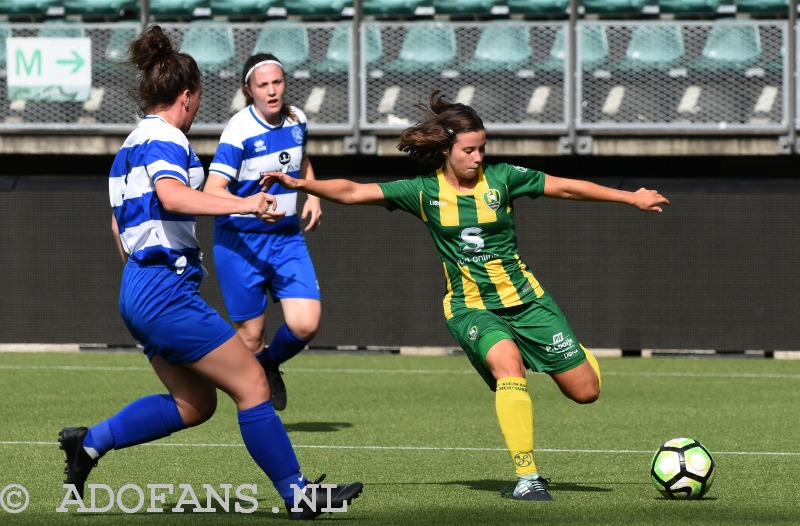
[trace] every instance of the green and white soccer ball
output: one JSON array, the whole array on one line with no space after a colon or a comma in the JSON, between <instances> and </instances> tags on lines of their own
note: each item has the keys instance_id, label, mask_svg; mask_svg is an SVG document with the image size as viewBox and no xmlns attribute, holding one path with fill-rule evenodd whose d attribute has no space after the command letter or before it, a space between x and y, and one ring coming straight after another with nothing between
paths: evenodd
<instances>
[{"instance_id":1,"label":"green and white soccer ball","mask_svg":"<svg viewBox=\"0 0 800 526\"><path fill-rule=\"evenodd\" d=\"M671 499L698 499L705 495L712 486L715 475L715 463L711 454L700 442L690 438L677 438L665 442L655 454L652 460L650 473L652 481L658 491L665 497Z\"/></svg>"}]
</instances>

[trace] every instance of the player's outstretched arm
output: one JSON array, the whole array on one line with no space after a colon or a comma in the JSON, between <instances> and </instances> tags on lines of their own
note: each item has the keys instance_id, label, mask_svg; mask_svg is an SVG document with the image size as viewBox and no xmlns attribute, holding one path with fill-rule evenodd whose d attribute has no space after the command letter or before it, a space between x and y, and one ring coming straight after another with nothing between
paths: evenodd
<instances>
[{"instance_id":1,"label":"player's outstretched arm","mask_svg":"<svg viewBox=\"0 0 800 526\"><path fill-rule=\"evenodd\" d=\"M544 196L549 197L563 199L614 202L629 204L642 210L649 211L662 212L662 205L671 205L668 199L655 190L641 188L635 192L626 191L603 186L588 181L563 178L547 175L545 179Z\"/></svg>"},{"instance_id":2,"label":"player's outstretched arm","mask_svg":"<svg viewBox=\"0 0 800 526\"><path fill-rule=\"evenodd\" d=\"M269 172L261 181L262 188L269 188L272 184L277 183L288 189L294 189L334 202L347 205L361 204L365 205L388 206L381 189L377 183L358 183L345 179L316 180L296 179L280 172Z\"/></svg>"}]
</instances>

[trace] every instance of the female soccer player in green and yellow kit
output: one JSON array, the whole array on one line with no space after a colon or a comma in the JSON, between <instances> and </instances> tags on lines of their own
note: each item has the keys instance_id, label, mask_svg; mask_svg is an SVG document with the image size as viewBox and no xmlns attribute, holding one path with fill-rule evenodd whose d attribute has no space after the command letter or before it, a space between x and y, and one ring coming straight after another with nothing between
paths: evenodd
<instances>
[{"instance_id":1,"label":"female soccer player in green and yellow kit","mask_svg":"<svg viewBox=\"0 0 800 526\"><path fill-rule=\"evenodd\" d=\"M443 302L447 327L487 385L496 393L496 414L515 467L517 482L512 497L519 500L542 501L553 500L547 490L547 480L539 475L533 459L533 407L525 379L525 369L549 374L567 397L583 405L599 398L602 377L596 360L579 342L561 310L528 269L518 252L513 211L514 200L525 196L626 203L646 211L659 211L670 202L656 191L643 188L631 193L580 180L567 179L508 164L484 165L486 134L481 118L467 105L446 102L439 92L433 92L425 121L402 132L397 149L436 167L435 171L415 178L384 183L361 184L347 180L299 180L280 173L271 173L261 182L267 186L275 182L338 203L375 205L409 212L424 221L436 245L443 264L447 287Z\"/></svg>"}]
</instances>

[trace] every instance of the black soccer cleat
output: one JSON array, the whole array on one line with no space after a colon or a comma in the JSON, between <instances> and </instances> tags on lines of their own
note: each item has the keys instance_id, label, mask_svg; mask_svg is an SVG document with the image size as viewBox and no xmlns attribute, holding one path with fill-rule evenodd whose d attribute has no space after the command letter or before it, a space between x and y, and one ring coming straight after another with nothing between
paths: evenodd
<instances>
[{"instance_id":1,"label":"black soccer cleat","mask_svg":"<svg viewBox=\"0 0 800 526\"><path fill-rule=\"evenodd\" d=\"M342 486L328 487L329 485L315 487L307 486L305 490L306 498L311 504L302 499L294 505L286 504L289 520L311 520L326 512L344 512L346 507L363 492L363 483L357 482ZM319 485L325 477L324 474L311 485ZM311 496L310 491L316 492L316 500Z\"/></svg>"},{"instance_id":2,"label":"black soccer cleat","mask_svg":"<svg viewBox=\"0 0 800 526\"><path fill-rule=\"evenodd\" d=\"M282 411L286 408L287 402L287 393L285 384L282 378L282 373L279 369L278 364L272 364L267 360L261 362L266 374L271 394L271 398L275 411Z\"/></svg>"},{"instance_id":3,"label":"black soccer cleat","mask_svg":"<svg viewBox=\"0 0 800 526\"><path fill-rule=\"evenodd\" d=\"M518 479L517 484L512 494L512 498L516 500L531 501L553 501L552 496L548 493L547 488L549 480L540 476L534 479L528 479L522 478Z\"/></svg>"},{"instance_id":4,"label":"black soccer cleat","mask_svg":"<svg viewBox=\"0 0 800 526\"><path fill-rule=\"evenodd\" d=\"M90 472L97 464L97 460L91 458L88 453L84 450L83 443L84 438L88 430L86 427L67 427L60 431L58 440L60 449L64 451L66 456L64 471L66 475L65 484L73 484L82 500L84 492L84 486Z\"/></svg>"}]
</instances>

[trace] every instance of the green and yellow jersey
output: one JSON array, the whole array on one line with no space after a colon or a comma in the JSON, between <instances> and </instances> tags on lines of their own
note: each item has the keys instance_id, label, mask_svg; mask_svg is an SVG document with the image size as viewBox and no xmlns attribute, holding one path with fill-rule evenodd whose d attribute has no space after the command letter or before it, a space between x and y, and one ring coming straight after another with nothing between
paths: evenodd
<instances>
[{"instance_id":1,"label":"green and yellow jersey","mask_svg":"<svg viewBox=\"0 0 800 526\"><path fill-rule=\"evenodd\" d=\"M541 196L544 190L545 173L507 164L481 166L476 187L468 192L460 192L447 183L441 170L410 179L379 183L390 210L400 209L419 217L426 225L436 245L443 264L447 288L443 301L445 317L449 319L461 309L501 309L524 304L544 295L544 290L519 256L515 229L513 200L525 196L535 198Z\"/></svg>"}]
</instances>

